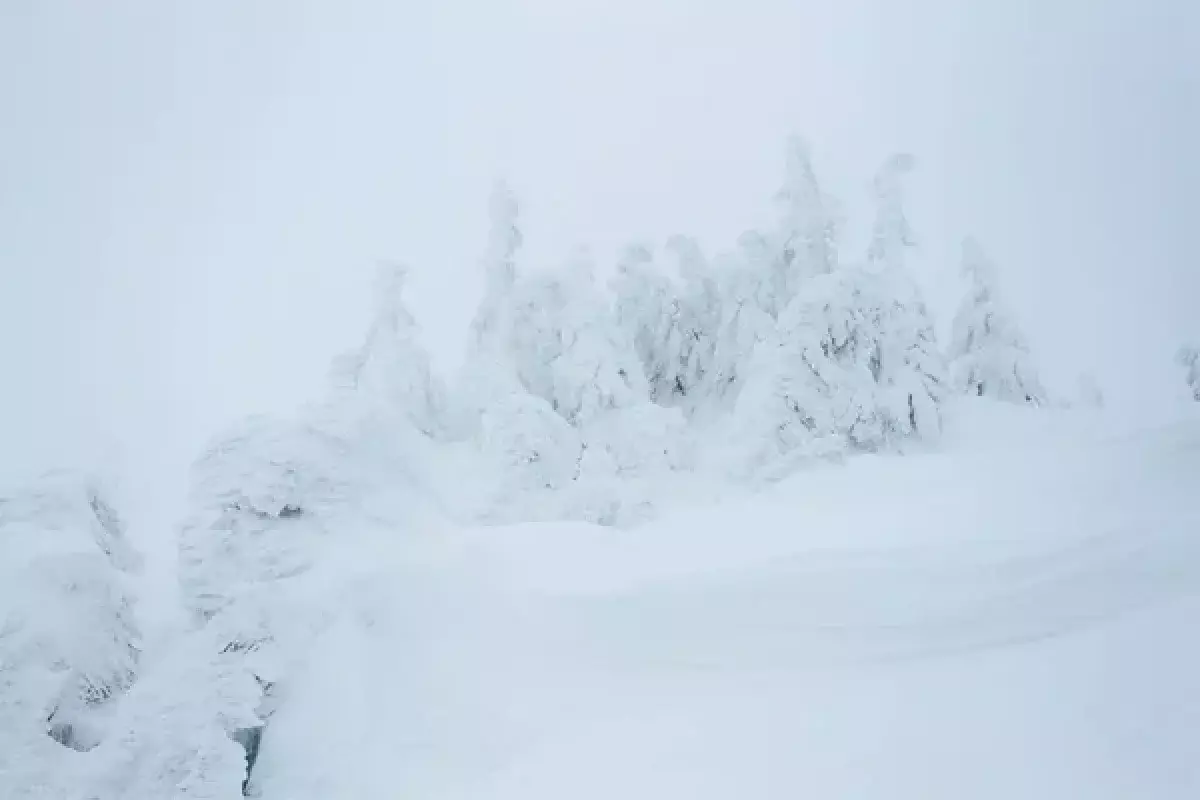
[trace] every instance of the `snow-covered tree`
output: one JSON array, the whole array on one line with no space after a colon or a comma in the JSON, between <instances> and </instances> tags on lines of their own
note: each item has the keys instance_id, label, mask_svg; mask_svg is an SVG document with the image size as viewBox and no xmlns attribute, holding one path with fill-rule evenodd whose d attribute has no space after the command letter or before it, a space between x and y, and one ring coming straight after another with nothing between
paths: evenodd
<instances>
[{"instance_id":1,"label":"snow-covered tree","mask_svg":"<svg viewBox=\"0 0 1200 800\"><path fill-rule=\"evenodd\" d=\"M84 800L173 800L182 797L210 800L236 800L243 796L262 732L265 690L275 671L263 661L270 638L264 630L249 636L231 637L221 615L212 624L183 636L130 692L119 706L111 723L112 734L86 757L79 772L82 791L72 796ZM234 627L243 633L254 628L243 620Z\"/></svg>"},{"instance_id":2,"label":"snow-covered tree","mask_svg":"<svg viewBox=\"0 0 1200 800\"><path fill-rule=\"evenodd\" d=\"M757 297L763 275L753 270L754 262L735 257L725 261L718 282L721 299L720 307L722 317L717 329L707 384L708 402L714 411L727 411L732 409L743 386L756 346L769 337L776 321L758 305Z\"/></svg>"},{"instance_id":3,"label":"snow-covered tree","mask_svg":"<svg viewBox=\"0 0 1200 800\"><path fill-rule=\"evenodd\" d=\"M915 159L909 154L900 153L890 157L877 172L873 183L876 206L876 214L867 255L869 262L884 270L900 270L904 268L907 249L916 246L916 239L906 214L904 206L903 177L915 168Z\"/></svg>"},{"instance_id":4,"label":"snow-covered tree","mask_svg":"<svg viewBox=\"0 0 1200 800\"><path fill-rule=\"evenodd\" d=\"M793 136L788 141L784 182L775 199L780 211L777 247L769 283L772 288L770 313L777 316L798 293L803 281L813 276L831 272L838 263L837 243L838 225L832 202L821 190L814 173L809 146L802 138Z\"/></svg>"},{"instance_id":5,"label":"snow-covered tree","mask_svg":"<svg viewBox=\"0 0 1200 800\"><path fill-rule=\"evenodd\" d=\"M47 474L29 486L0 498L0 797L68 797L66 781L73 764L71 750L89 750L103 738L105 711L132 684L138 670L139 636L124 575L139 568L140 559L127 543L123 522L108 501L103 483L90 476L63 471Z\"/></svg>"},{"instance_id":6,"label":"snow-covered tree","mask_svg":"<svg viewBox=\"0 0 1200 800\"><path fill-rule=\"evenodd\" d=\"M756 348L747 384L737 401L735 431L752 472L781 470L796 460L859 449L875 449L883 443L884 430L875 371L880 338L879 315L866 288L874 277L862 271L845 268L837 272L813 277L784 311L772 336Z\"/></svg>"},{"instance_id":7,"label":"snow-covered tree","mask_svg":"<svg viewBox=\"0 0 1200 800\"><path fill-rule=\"evenodd\" d=\"M903 178L915 165L915 160L907 154L897 154L888 159L875 177L876 215L867 255L869 267L875 278L866 283L870 304L878 318L880 336L872 370L878 384L886 437L893 441L911 437L934 438L941 432L940 402L944 399L948 381L945 360L937 344L935 328L918 286L907 269L906 254L916 241L904 209Z\"/></svg>"},{"instance_id":8,"label":"snow-covered tree","mask_svg":"<svg viewBox=\"0 0 1200 800\"><path fill-rule=\"evenodd\" d=\"M472 339L475 347L484 347L489 342L504 337L502 331L505 301L516 281L515 255L523 240L519 227L519 207L515 196L507 184L501 181L495 184L489 199L489 230L482 264L485 281L483 300L472 323Z\"/></svg>"},{"instance_id":9,"label":"snow-covered tree","mask_svg":"<svg viewBox=\"0 0 1200 800\"><path fill-rule=\"evenodd\" d=\"M498 182L493 188L489 202L489 230L481 265L484 278L484 292L471 323L466 354L454 392L455 404L451 411L452 427L462 437L477 435L480 416L487 404L516 390L519 385L511 350L514 297L516 282L516 254L522 242L516 197L504 182Z\"/></svg>"},{"instance_id":10,"label":"snow-covered tree","mask_svg":"<svg viewBox=\"0 0 1200 800\"><path fill-rule=\"evenodd\" d=\"M619 323L609 303L596 284L593 261L585 250L577 251L565 270L531 277L519 282L513 294L509 350L522 388L544 401L570 424L577 425L606 410L625 407L647 397L646 382L633 343Z\"/></svg>"},{"instance_id":11,"label":"snow-covered tree","mask_svg":"<svg viewBox=\"0 0 1200 800\"><path fill-rule=\"evenodd\" d=\"M519 282L512 291L509 306L509 332L507 340L500 345L508 362L512 364L520 387L554 407L556 386L554 364L563 352L562 329L564 311L567 303L566 288L560 275L553 272L529 275Z\"/></svg>"},{"instance_id":12,"label":"snow-covered tree","mask_svg":"<svg viewBox=\"0 0 1200 800\"><path fill-rule=\"evenodd\" d=\"M914 283L905 276L882 276L881 326L882 334L879 344L877 381L880 385L886 437L893 442L908 438L935 439L940 435L942 423L940 405L946 396L949 379L944 357L938 343L932 319Z\"/></svg>"},{"instance_id":13,"label":"snow-covered tree","mask_svg":"<svg viewBox=\"0 0 1200 800\"><path fill-rule=\"evenodd\" d=\"M1046 403L1047 397L1033 364L1029 348L1015 320L1000 298L996 288L996 269L977 242L968 238L962 245L962 273L970 282L970 287L954 318L949 353L953 380L958 389L969 394L1037 406Z\"/></svg>"},{"instance_id":14,"label":"snow-covered tree","mask_svg":"<svg viewBox=\"0 0 1200 800\"><path fill-rule=\"evenodd\" d=\"M559 325L559 352L551 365L553 373L553 407L569 422L578 426L602 412L628 407L647 398L647 388L632 340L625 335L618 323L609 304L596 285L594 266L587 252L578 252L566 273L562 293L563 301Z\"/></svg>"},{"instance_id":15,"label":"snow-covered tree","mask_svg":"<svg viewBox=\"0 0 1200 800\"><path fill-rule=\"evenodd\" d=\"M232 797L232 786L239 794L273 700L272 693L297 633L317 623L322 613L306 606L330 601L311 586L328 572L319 568L334 560L340 548L352 547L353 534L381 516L387 530L403 530L407 515L421 515L433 501L422 492L424 449L435 445L400 416L380 416L375 405L356 403L357 395L335 395L330 402L305 409L293 419L249 418L215 439L193 466L189 511L179 531L179 578L185 606L196 623L181 644L191 655L161 667L154 682L138 689L117 723L124 728L122 743L109 751L107 767L99 767L98 785L128 787L105 797ZM189 690L179 693L178 681L189 681Z\"/></svg>"},{"instance_id":16,"label":"snow-covered tree","mask_svg":"<svg viewBox=\"0 0 1200 800\"><path fill-rule=\"evenodd\" d=\"M401 299L408 268L399 265L380 265L375 284L375 306L365 342L357 349L335 359L332 371L334 387L361 392L379 405L381 412L400 414L419 431L431 436L442 432L446 390L431 370L428 354L419 342L416 322Z\"/></svg>"},{"instance_id":17,"label":"snow-covered tree","mask_svg":"<svg viewBox=\"0 0 1200 800\"><path fill-rule=\"evenodd\" d=\"M907 439L936 437L941 427L939 404L945 391L945 365L937 345L932 321L904 261L914 239L904 211L901 177L912 165L912 159L902 156L889 160L876 178L878 212L866 268L840 265L831 272L812 274L800 284L796 295L779 314L773 334L756 348L749 377L736 405L737 423L733 426L751 471L765 474L787 470L797 460L843 452L868 451L899 445Z\"/></svg>"},{"instance_id":18,"label":"snow-covered tree","mask_svg":"<svg viewBox=\"0 0 1200 800\"><path fill-rule=\"evenodd\" d=\"M483 413L478 438L478 449L496 470L499 477L496 501L492 504L502 517L507 513L505 509L520 505L529 495L562 489L576 477L582 446L579 433L544 400L525 391L515 391L490 403Z\"/></svg>"},{"instance_id":19,"label":"snow-covered tree","mask_svg":"<svg viewBox=\"0 0 1200 800\"><path fill-rule=\"evenodd\" d=\"M1200 403L1200 347L1185 345L1176 353L1176 363L1185 369L1185 379L1194 399Z\"/></svg>"},{"instance_id":20,"label":"snow-covered tree","mask_svg":"<svg viewBox=\"0 0 1200 800\"><path fill-rule=\"evenodd\" d=\"M667 347L668 378L671 394L660 402L681 407L690 416L706 402L722 316L722 299L715 277L697 242L689 237L673 236L666 247L675 255L682 283Z\"/></svg>"},{"instance_id":21,"label":"snow-covered tree","mask_svg":"<svg viewBox=\"0 0 1200 800\"><path fill-rule=\"evenodd\" d=\"M650 399L658 404L667 404L673 393L677 358L671 351L672 332L678 312L678 304L674 287L669 279L656 268L650 248L644 245L634 245L627 248L618 260L616 273L609 282L615 298L616 322L626 339L632 342L642 368Z\"/></svg>"}]
</instances>

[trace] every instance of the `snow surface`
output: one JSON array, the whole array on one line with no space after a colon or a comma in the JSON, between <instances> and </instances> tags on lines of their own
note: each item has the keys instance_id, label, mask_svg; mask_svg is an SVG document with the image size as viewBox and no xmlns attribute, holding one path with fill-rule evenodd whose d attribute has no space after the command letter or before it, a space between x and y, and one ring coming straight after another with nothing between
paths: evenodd
<instances>
[{"instance_id":1,"label":"snow surface","mask_svg":"<svg viewBox=\"0 0 1200 800\"><path fill-rule=\"evenodd\" d=\"M1120 431L1071 415L968 404L953 419L940 453L859 458L793 476L761 494L697 504L631 530L554 522L385 536L364 527L292 590L324 613L281 684L249 790L267 800L402 798L820 797L825 798L1191 798L1200 794L1200 648L1192 634L1200 608L1200 422Z\"/></svg>"}]
</instances>

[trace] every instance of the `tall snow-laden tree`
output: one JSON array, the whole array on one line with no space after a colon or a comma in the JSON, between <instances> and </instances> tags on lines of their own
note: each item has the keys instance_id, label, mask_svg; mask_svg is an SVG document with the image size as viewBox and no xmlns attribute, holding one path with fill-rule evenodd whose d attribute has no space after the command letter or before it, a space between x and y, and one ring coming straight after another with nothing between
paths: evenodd
<instances>
[{"instance_id":1,"label":"tall snow-laden tree","mask_svg":"<svg viewBox=\"0 0 1200 800\"><path fill-rule=\"evenodd\" d=\"M585 250L577 251L566 268L552 274L532 276L518 283L513 295L509 348L522 388L543 400L570 424L579 425L599 412L627 406L647 396L646 381L634 347L596 283L593 262Z\"/></svg>"},{"instance_id":2,"label":"tall snow-laden tree","mask_svg":"<svg viewBox=\"0 0 1200 800\"><path fill-rule=\"evenodd\" d=\"M881 301L882 335L878 350L878 382L882 393L885 423L888 438L893 441L909 438L936 439L941 433L941 403L945 398L949 381L944 357L939 347L932 319L916 286L907 276L884 276L882 289L885 300Z\"/></svg>"},{"instance_id":3,"label":"tall snow-laden tree","mask_svg":"<svg viewBox=\"0 0 1200 800\"><path fill-rule=\"evenodd\" d=\"M47 474L29 486L0 498L0 797L69 797L67 781L75 763L71 750L90 750L104 737L106 709L131 686L138 670L140 644L125 574L139 569L140 559L127 543L123 522L110 503L102 483L89 476L63 471Z\"/></svg>"},{"instance_id":4,"label":"tall snow-laden tree","mask_svg":"<svg viewBox=\"0 0 1200 800\"><path fill-rule=\"evenodd\" d=\"M666 246L676 257L682 285L668 347L668 360L672 367L668 374L671 387L670 405L677 405L690 415L705 402L722 314L720 293L710 267L695 240L684 236L673 236Z\"/></svg>"},{"instance_id":5,"label":"tall snow-laden tree","mask_svg":"<svg viewBox=\"0 0 1200 800\"><path fill-rule=\"evenodd\" d=\"M644 245L634 245L627 248L618 259L616 273L610 280L610 287L615 297L615 310L617 325L632 344L641 364L651 401L667 405L673 392L677 358L671 351L672 333L678 313L678 304L671 281L656 268L650 248Z\"/></svg>"},{"instance_id":6,"label":"tall snow-laden tree","mask_svg":"<svg viewBox=\"0 0 1200 800\"><path fill-rule=\"evenodd\" d=\"M446 390L431 370L428 355L419 341L416 322L404 304L402 295L408 268L389 264L380 266L375 283L373 317L364 343L359 348L336 359L333 368L333 379L336 387L362 392L379 405L383 411L400 415L422 433L432 436L442 431Z\"/></svg>"},{"instance_id":7,"label":"tall snow-laden tree","mask_svg":"<svg viewBox=\"0 0 1200 800\"><path fill-rule=\"evenodd\" d=\"M553 405L556 411L572 424L579 425L604 412L628 407L647 398L646 383L631 339L627 338L618 323L609 304L596 285L594 265L586 250L576 253L566 272L559 328L560 351L552 364L554 379Z\"/></svg>"},{"instance_id":8,"label":"tall snow-laden tree","mask_svg":"<svg viewBox=\"0 0 1200 800\"><path fill-rule=\"evenodd\" d=\"M770 284L772 288L770 313L777 316L798 293L803 281L813 276L831 272L838 264L837 243L838 225L831 201L820 189L812 164L809 145L802 138L794 136L788 140L784 182L775 199L780 212L778 227L778 249L772 268Z\"/></svg>"},{"instance_id":9,"label":"tall snow-laden tree","mask_svg":"<svg viewBox=\"0 0 1200 800\"><path fill-rule=\"evenodd\" d=\"M797 460L852 450L874 450L884 443L884 423L875 371L881 335L879 314L866 287L874 277L862 271L844 268L834 273L812 277L781 316L772 336L758 346L755 351L747 383L737 401L735 430L751 473L767 474L785 470Z\"/></svg>"},{"instance_id":10,"label":"tall snow-laden tree","mask_svg":"<svg viewBox=\"0 0 1200 800\"><path fill-rule=\"evenodd\" d=\"M522 242L516 198L505 182L496 182L489 199L489 228L481 265L484 276L484 291L471 323L466 354L455 389L452 427L461 435L469 437L478 433L480 415L487 404L517 389L518 381L510 347L512 336L512 317L516 279L516 254Z\"/></svg>"},{"instance_id":11,"label":"tall snow-laden tree","mask_svg":"<svg viewBox=\"0 0 1200 800\"><path fill-rule=\"evenodd\" d=\"M740 254L724 261L723 268L719 274L718 285L721 298L721 319L717 330L708 382L709 402L714 410L728 411L732 408L743 386L756 346L767 339L776 322L758 304L758 294L762 281L762 274L755 271L756 261L744 259ZM752 239L745 240L753 247Z\"/></svg>"},{"instance_id":12,"label":"tall snow-laden tree","mask_svg":"<svg viewBox=\"0 0 1200 800\"><path fill-rule=\"evenodd\" d=\"M523 240L519 227L519 207L515 196L507 184L501 181L495 184L489 199L489 231L482 261L485 283L483 300L472 323L473 345L483 347L489 342L504 337L502 331L505 300L512 290L516 280L515 255Z\"/></svg>"},{"instance_id":13,"label":"tall snow-laden tree","mask_svg":"<svg viewBox=\"0 0 1200 800\"><path fill-rule=\"evenodd\" d=\"M892 440L936 437L941 431L940 402L944 397L948 380L945 361L937 344L934 326L918 287L907 269L906 254L917 243L904 209L903 178L915 166L915 160L907 154L897 154L888 159L875 177L876 215L867 257L875 279L870 281L871 305L878 310L881 336L873 370L879 387L887 437Z\"/></svg>"},{"instance_id":14,"label":"tall snow-laden tree","mask_svg":"<svg viewBox=\"0 0 1200 800\"><path fill-rule=\"evenodd\" d=\"M507 340L501 345L520 385L525 390L554 407L556 387L555 365L563 351L562 322L567 300L565 283L557 273L532 274L518 282L511 294L508 315L509 319Z\"/></svg>"},{"instance_id":15,"label":"tall snow-laden tree","mask_svg":"<svg viewBox=\"0 0 1200 800\"><path fill-rule=\"evenodd\" d=\"M962 273L971 285L954 318L949 353L953 381L958 389L969 394L1037 406L1045 403L1047 397L1033 364L1029 348L1015 320L998 295L995 266L975 240L968 238L962 246Z\"/></svg>"},{"instance_id":16,"label":"tall snow-laden tree","mask_svg":"<svg viewBox=\"0 0 1200 800\"><path fill-rule=\"evenodd\" d=\"M903 177L915 168L915 159L909 154L900 153L890 157L877 172L873 182L876 211L867 256L870 263L878 265L881 270L904 270L907 249L916 246L916 239L904 209Z\"/></svg>"},{"instance_id":17,"label":"tall snow-laden tree","mask_svg":"<svg viewBox=\"0 0 1200 800\"><path fill-rule=\"evenodd\" d=\"M1175 362L1185 369L1185 380L1195 401L1200 402L1200 347L1185 344L1177 353Z\"/></svg>"}]
</instances>

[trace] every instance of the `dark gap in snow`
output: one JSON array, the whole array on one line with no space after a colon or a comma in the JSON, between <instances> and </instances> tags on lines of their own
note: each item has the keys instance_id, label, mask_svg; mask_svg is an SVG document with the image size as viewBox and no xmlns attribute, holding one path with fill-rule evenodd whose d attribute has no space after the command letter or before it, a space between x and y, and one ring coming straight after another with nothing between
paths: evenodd
<instances>
[{"instance_id":1,"label":"dark gap in snow","mask_svg":"<svg viewBox=\"0 0 1200 800\"><path fill-rule=\"evenodd\" d=\"M86 752L91 750L99 743L88 738L86 732L78 731L73 723L55 721L56 710L47 720L47 726L46 734L57 743L76 752Z\"/></svg>"},{"instance_id":2,"label":"dark gap in snow","mask_svg":"<svg viewBox=\"0 0 1200 800\"><path fill-rule=\"evenodd\" d=\"M53 723L52 721L47 731L47 735L59 744L70 749L80 752L86 752L92 748L85 743L76 738L74 726L69 723Z\"/></svg>"},{"instance_id":3,"label":"dark gap in snow","mask_svg":"<svg viewBox=\"0 0 1200 800\"><path fill-rule=\"evenodd\" d=\"M246 775L242 784L242 796L248 796L248 790L253 770L256 763L260 748L264 725L260 725L255 727L239 729L230 734L233 740L244 748L246 755Z\"/></svg>"}]
</instances>

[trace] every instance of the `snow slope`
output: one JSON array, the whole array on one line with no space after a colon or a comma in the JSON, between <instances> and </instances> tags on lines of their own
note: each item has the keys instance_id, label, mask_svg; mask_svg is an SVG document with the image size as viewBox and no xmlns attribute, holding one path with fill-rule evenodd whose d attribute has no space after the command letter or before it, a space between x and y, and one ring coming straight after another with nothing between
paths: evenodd
<instances>
[{"instance_id":1,"label":"snow slope","mask_svg":"<svg viewBox=\"0 0 1200 800\"><path fill-rule=\"evenodd\" d=\"M826 797L831 798L1190 798L1200 794L1200 646L1192 634L1200 612L1200 423L1086 438L985 418L982 427L1000 432L987 447L958 447L954 429L943 453L861 459L795 476L764 495L702 506L629 531L553 523L458 531L385 543L365 534L357 557L336 565L342 602L282 690L253 775L252 790L267 800L398 798Z\"/></svg>"}]
</instances>

